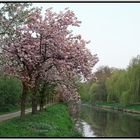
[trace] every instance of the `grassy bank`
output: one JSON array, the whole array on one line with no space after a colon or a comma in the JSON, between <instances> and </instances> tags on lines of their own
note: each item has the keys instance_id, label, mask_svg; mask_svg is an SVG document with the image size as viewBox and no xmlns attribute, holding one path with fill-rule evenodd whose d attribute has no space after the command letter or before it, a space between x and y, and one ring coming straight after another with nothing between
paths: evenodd
<instances>
[{"instance_id":1,"label":"grassy bank","mask_svg":"<svg viewBox=\"0 0 140 140\"><path fill-rule=\"evenodd\" d=\"M100 102L95 104L97 105L95 106L107 109L117 110L131 113L136 113L140 114L140 104L136 104L124 106L118 103L110 103L104 102Z\"/></svg>"},{"instance_id":2,"label":"grassy bank","mask_svg":"<svg viewBox=\"0 0 140 140\"><path fill-rule=\"evenodd\" d=\"M74 129L74 124L69 115L67 106L62 104L58 104L49 107L45 110L34 115L28 114L25 118L21 120L19 117L14 119L10 120L0 123L0 137L78 137L82 136Z\"/></svg>"}]
</instances>

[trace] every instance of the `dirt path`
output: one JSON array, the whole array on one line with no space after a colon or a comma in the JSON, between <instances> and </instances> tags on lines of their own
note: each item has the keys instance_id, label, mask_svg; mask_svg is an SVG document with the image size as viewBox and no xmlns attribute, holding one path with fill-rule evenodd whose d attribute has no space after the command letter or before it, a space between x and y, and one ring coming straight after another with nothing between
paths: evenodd
<instances>
[{"instance_id":1,"label":"dirt path","mask_svg":"<svg viewBox=\"0 0 140 140\"><path fill-rule=\"evenodd\" d=\"M15 117L21 116L20 115L20 111L15 112L2 115L0 115L0 122L11 119ZM30 108L25 110L25 114L27 114L31 112L33 110ZM54 104L54 103L50 104L48 104L44 107L47 107ZM39 106L38 109L39 111Z\"/></svg>"},{"instance_id":2,"label":"dirt path","mask_svg":"<svg viewBox=\"0 0 140 140\"><path fill-rule=\"evenodd\" d=\"M12 118L20 116L20 111L15 112L2 115L0 115L0 122L10 119L12 119ZM26 114L31 112L31 107L30 109L26 109L25 114L26 112Z\"/></svg>"}]
</instances>

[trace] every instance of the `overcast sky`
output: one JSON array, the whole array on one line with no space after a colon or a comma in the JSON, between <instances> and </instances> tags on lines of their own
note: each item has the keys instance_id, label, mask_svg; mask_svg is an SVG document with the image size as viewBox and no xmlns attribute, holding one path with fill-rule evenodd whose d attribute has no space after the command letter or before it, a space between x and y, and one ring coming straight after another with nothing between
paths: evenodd
<instances>
[{"instance_id":1,"label":"overcast sky","mask_svg":"<svg viewBox=\"0 0 140 140\"><path fill-rule=\"evenodd\" d=\"M99 58L99 62L95 66L94 70L100 66L104 65L108 65L109 67L126 68L131 58L140 54L140 3L136 4L132 3L122 3L117 4L109 3L75 3L38 3L36 4L32 4L39 7L43 6L43 10L49 7L53 7L53 11L59 12L60 10L64 10L64 8L69 7L69 9L74 11L79 20L82 21L81 27L78 28L74 27L73 30L76 34L80 34L86 39L91 41L92 42L86 46L91 50L92 54L97 54Z\"/></svg>"}]
</instances>

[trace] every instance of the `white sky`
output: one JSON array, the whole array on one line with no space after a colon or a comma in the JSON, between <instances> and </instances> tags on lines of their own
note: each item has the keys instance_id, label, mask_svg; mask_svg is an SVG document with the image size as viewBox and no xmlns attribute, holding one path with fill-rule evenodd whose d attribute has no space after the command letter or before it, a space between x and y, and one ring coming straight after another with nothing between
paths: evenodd
<instances>
[{"instance_id":1,"label":"white sky","mask_svg":"<svg viewBox=\"0 0 140 140\"><path fill-rule=\"evenodd\" d=\"M73 30L76 34L80 34L87 40L91 40L91 43L86 46L91 50L93 54L97 53L99 60L94 69L94 70L98 67L104 65L108 65L109 67L126 68L131 58L140 54L140 3L137 4L131 3L97 3L46 3L34 3L33 6L43 7L43 10L52 6L54 11L59 12L60 10L64 10L64 8L69 7L69 9L74 11L79 20L82 21L81 27L78 28L74 27Z\"/></svg>"}]
</instances>

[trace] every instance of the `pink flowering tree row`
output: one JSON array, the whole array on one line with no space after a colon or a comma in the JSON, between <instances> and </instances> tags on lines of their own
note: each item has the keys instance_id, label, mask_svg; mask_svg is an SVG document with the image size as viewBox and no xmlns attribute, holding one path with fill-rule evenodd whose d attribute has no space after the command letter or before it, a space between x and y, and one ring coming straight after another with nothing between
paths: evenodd
<instances>
[{"instance_id":1,"label":"pink flowering tree row","mask_svg":"<svg viewBox=\"0 0 140 140\"><path fill-rule=\"evenodd\" d=\"M45 16L43 17L40 9L36 9L36 11L29 17L31 21L24 26L15 29L16 37L13 41L6 39L3 40L4 44L2 55L4 61L5 61L3 69L7 74L11 74L17 77L22 80L23 86L23 90L21 102L21 116L25 116L25 107L27 92L29 89L32 90L32 113L36 113L37 109L38 99L37 92L41 81L45 81L47 83L56 83L61 91L61 96L67 101L73 100L74 101L79 101L80 99L75 86L74 81L77 76L82 76L86 79L90 79L92 76L92 70L93 66L97 63L98 59L96 55L92 55L86 47L87 42L79 35L73 35L69 28L71 26L75 26L79 27L81 22L77 19L73 11L66 9L62 12L58 13L53 12L51 8L50 8L45 11Z\"/></svg>"}]
</instances>

